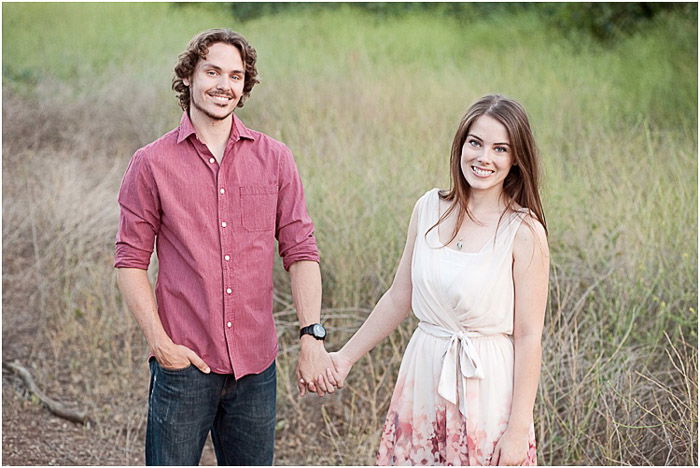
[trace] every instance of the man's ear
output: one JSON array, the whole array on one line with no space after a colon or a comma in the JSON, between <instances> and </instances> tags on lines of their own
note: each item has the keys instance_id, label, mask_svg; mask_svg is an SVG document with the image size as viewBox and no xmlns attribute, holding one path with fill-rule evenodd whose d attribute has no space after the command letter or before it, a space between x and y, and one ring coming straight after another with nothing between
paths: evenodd
<instances>
[{"instance_id":1,"label":"man's ear","mask_svg":"<svg viewBox=\"0 0 700 468\"><path fill-rule=\"evenodd\" d=\"M190 85L190 80L187 78L183 78L182 81L185 86L189 87Z\"/></svg>"}]
</instances>

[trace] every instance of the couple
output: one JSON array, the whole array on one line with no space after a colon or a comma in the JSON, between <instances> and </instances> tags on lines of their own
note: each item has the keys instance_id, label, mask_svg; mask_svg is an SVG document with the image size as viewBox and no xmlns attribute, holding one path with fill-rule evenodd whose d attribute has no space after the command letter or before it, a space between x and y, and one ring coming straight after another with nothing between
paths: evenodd
<instances>
[{"instance_id":1,"label":"couple","mask_svg":"<svg viewBox=\"0 0 700 468\"><path fill-rule=\"evenodd\" d=\"M242 105L257 82L256 52L240 34L218 28L197 34L177 60L173 87L184 111L178 127L133 154L119 190L120 219L114 259L119 287L146 338L151 351L146 450L147 465L197 465L210 431L219 465L270 465L273 461L275 415L277 342L272 313L272 276L275 241L290 277L294 305L300 322L300 353L296 373L301 392L327 393L341 387L351 367L413 311L421 321L406 349L376 459L379 464L424 464L494 465L536 464L533 409L540 368L541 338L548 283L548 254L545 223L537 187L538 156L525 111L518 103L500 96L487 96L474 103L460 123L451 149L451 190L430 190L417 201L410 220L406 245L393 283L363 325L339 352L328 354L322 342L327 332L320 323L321 285L318 250L301 183L291 152L281 143L244 125L233 112ZM146 274L156 242L159 268L155 295Z\"/></svg>"}]
</instances>

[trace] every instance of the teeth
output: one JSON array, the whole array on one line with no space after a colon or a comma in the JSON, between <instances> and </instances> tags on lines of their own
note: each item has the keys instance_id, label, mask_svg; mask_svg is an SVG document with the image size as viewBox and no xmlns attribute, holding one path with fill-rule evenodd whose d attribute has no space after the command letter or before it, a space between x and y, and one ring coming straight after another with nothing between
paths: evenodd
<instances>
[{"instance_id":1,"label":"teeth","mask_svg":"<svg viewBox=\"0 0 700 468\"><path fill-rule=\"evenodd\" d=\"M487 176L491 174L496 171L490 170L483 170L474 166L472 166L472 169L475 174L482 176Z\"/></svg>"}]
</instances>

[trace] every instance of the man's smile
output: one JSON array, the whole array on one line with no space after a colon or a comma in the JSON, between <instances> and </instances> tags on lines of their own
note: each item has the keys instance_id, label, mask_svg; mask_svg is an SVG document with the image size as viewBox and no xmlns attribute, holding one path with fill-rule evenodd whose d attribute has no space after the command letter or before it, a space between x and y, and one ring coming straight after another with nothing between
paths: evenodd
<instances>
[{"instance_id":1,"label":"man's smile","mask_svg":"<svg viewBox=\"0 0 700 468\"><path fill-rule=\"evenodd\" d=\"M208 95L214 102L224 104L228 104L232 99L233 101L233 96L218 93L214 94L215 93L207 93Z\"/></svg>"}]
</instances>

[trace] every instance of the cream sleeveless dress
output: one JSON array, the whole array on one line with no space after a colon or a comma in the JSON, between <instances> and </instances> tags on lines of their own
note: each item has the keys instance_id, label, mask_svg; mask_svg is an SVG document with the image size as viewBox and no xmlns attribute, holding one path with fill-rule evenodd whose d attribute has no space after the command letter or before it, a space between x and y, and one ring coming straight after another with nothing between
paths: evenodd
<instances>
[{"instance_id":1,"label":"cream sleeveless dress","mask_svg":"<svg viewBox=\"0 0 700 468\"><path fill-rule=\"evenodd\" d=\"M436 228L425 236L426 231L437 221L440 214L438 189L432 189L417 201L417 234L412 261L412 310L420 321L405 351L380 443L377 459L378 465L488 465L497 442L507 426L510 414L513 386L514 352L512 337L514 313L514 288L512 276L512 247L516 232L524 216L522 211L503 215L495 240L491 238L478 253L468 253L441 246ZM530 427L530 447L525 465L536 465L534 427Z\"/></svg>"}]
</instances>

